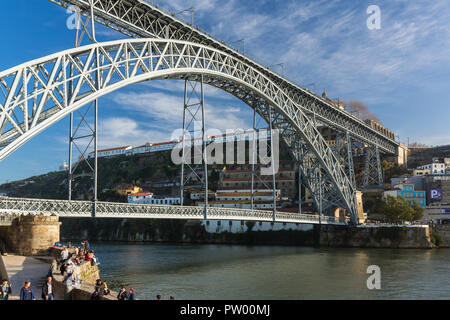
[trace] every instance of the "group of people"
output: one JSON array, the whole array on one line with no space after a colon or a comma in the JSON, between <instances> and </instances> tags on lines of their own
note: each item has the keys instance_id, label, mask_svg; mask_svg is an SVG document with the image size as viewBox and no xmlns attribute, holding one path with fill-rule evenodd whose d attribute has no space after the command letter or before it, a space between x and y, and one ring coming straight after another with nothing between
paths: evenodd
<instances>
[{"instance_id":1,"label":"group of people","mask_svg":"<svg viewBox=\"0 0 450 320\"><path fill-rule=\"evenodd\" d=\"M47 280L42 287L42 292L41 296L43 300L54 300L53 281L53 277L48 277ZM20 291L19 296L19 300L36 300L33 290L31 286L31 281L25 281ZM12 293L12 289L10 284L6 279L2 283L0 296L0 300L9 300L9 297Z\"/></svg>"},{"instance_id":2,"label":"group of people","mask_svg":"<svg viewBox=\"0 0 450 320\"><path fill-rule=\"evenodd\" d=\"M69 241L67 246L62 246L63 249L61 253L60 260L61 264L68 260L76 260L80 263L86 261L90 262L92 266L101 264L95 255L94 250L91 250L89 242L86 240L80 243L83 246L73 246ZM73 253L71 257L70 257L69 249L73 249ZM55 242L55 246L59 245Z\"/></svg>"},{"instance_id":3,"label":"group of people","mask_svg":"<svg viewBox=\"0 0 450 320\"><path fill-rule=\"evenodd\" d=\"M62 246L63 250L61 251L60 260L61 265L60 270L64 280L63 280L66 286L66 292L71 292L73 288L78 288L81 282L79 275L79 266L85 262L90 262L92 266L99 265L100 263L93 250L91 250L88 240L86 240L81 242L81 247L72 246L71 242L67 242L67 247L60 244L55 244L55 246ZM104 296L108 295L111 293L106 282L100 279L96 280L94 292L92 293L91 300L99 300ZM121 291L118 296L118 300L136 300L136 296L135 292L132 288L127 292L125 287L125 293ZM56 260L54 260L49 272L53 272L57 266ZM65 298L69 299L72 297L68 293ZM69 249L73 249L72 255L70 255Z\"/></svg>"},{"instance_id":4,"label":"group of people","mask_svg":"<svg viewBox=\"0 0 450 320\"><path fill-rule=\"evenodd\" d=\"M136 300L136 295L134 289L132 288L129 289L128 292L126 286L122 286L120 291L118 294L117 299L120 300Z\"/></svg>"},{"instance_id":5,"label":"group of people","mask_svg":"<svg viewBox=\"0 0 450 320\"><path fill-rule=\"evenodd\" d=\"M63 247L58 260L54 259L51 264L47 274L47 278L42 287L41 296L43 300L54 300L55 296L54 283L53 284L54 275L60 273L63 277L63 282L66 287L64 300L72 300L72 290L81 286L80 268L81 264L87 261L93 265L98 265L99 261L95 255L94 250L90 250L89 242L86 240L82 242L80 247L73 246L69 241L66 247L59 243L55 243L55 247ZM94 291L90 300L99 300L104 296L111 294L111 293L105 281L98 279L96 282ZM25 281L20 291L20 300L36 300L33 290L31 286L31 281ZM118 300L136 300L136 294L133 288L128 289L123 285L117 297ZM8 300L12 292L11 284L6 280L2 282L0 294L0 300ZM69 249L73 249L71 254ZM169 300L173 300L172 296Z\"/></svg>"}]
</instances>

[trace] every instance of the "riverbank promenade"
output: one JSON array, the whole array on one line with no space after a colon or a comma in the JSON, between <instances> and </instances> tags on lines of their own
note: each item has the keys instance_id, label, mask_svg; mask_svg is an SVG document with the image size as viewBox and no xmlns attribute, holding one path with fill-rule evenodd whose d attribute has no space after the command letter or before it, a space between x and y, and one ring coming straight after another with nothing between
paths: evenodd
<instances>
[{"instance_id":1,"label":"riverbank promenade","mask_svg":"<svg viewBox=\"0 0 450 320\"><path fill-rule=\"evenodd\" d=\"M46 278L45 277L49 268L48 264L32 257L28 257L15 255L8 255L2 257L5 265L6 271L10 279L12 290L12 295L10 296L10 300L19 300L19 294L24 282L27 281L31 281L31 285L36 299L41 301L41 289Z\"/></svg>"}]
</instances>

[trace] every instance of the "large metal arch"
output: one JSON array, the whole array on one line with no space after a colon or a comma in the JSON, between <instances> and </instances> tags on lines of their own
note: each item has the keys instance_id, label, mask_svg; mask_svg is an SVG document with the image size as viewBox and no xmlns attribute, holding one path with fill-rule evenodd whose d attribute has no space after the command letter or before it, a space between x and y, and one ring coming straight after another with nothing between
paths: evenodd
<instances>
[{"instance_id":1,"label":"large metal arch","mask_svg":"<svg viewBox=\"0 0 450 320\"><path fill-rule=\"evenodd\" d=\"M132 38L156 38L188 41L208 46L229 54L238 60L246 63L262 73L275 83L282 87L287 94L301 107L303 112L310 116L314 114L318 121L338 132L343 133L349 132L350 137L369 146L378 146L380 152L393 155L397 153L398 143L394 139L383 134L374 129L363 121L345 111L338 108L329 101L289 80L283 75L278 74L268 67L241 53L224 42L217 39L194 26L182 21L172 14L163 10L156 5L148 1L138 0L49 0L53 3L65 8L74 5L81 9L81 14L87 18L90 18L92 8L95 21Z\"/></svg>"},{"instance_id":2,"label":"large metal arch","mask_svg":"<svg viewBox=\"0 0 450 320\"><path fill-rule=\"evenodd\" d=\"M227 54L218 50L194 43L182 41L159 39L129 39L95 44L68 50L23 64L0 73L0 107L0 144L4 146L0 151L0 160L2 160L30 139L79 108L104 95L131 84L154 79L178 79L189 78L194 80L201 75L231 83L241 91L234 96L245 98L251 107L264 106L266 110L270 107L285 119L274 120L274 128L297 133L305 143L333 185L339 199L339 204L350 212L353 223L356 223L356 208L353 188L331 149L310 120L296 103L276 84L257 70ZM73 92L69 97L68 87L76 83ZM18 121L16 112L23 116L23 122ZM121 80L112 83L113 74ZM80 92L81 87L91 88L84 92ZM74 75L68 75L68 69L74 70ZM48 101L53 101L55 105L48 107ZM265 119L263 110L257 110ZM30 114L29 104L34 107ZM34 88L29 82L33 78Z\"/></svg>"},{"instance_id":3,"label":"large metal arch","mask_svg":"<svg viewBox=\"0 0 450 320\"><path fill-rule=\"evenodd\" d=\"M324 182L319 185L316 179L312 178L312 172L318 170L318 159L306 148L307 143L300 138L296 133L292 134L286 133L285 131L280 133L281 140L280 142L285 144L291 156L293 156L300 164L300 169L304 178L303 183L311 195L313 200L317 207L320 200L318 195L319 191L319 188L322 188L322 207L324 212L328 209L334 207L338 207L342 205L339 201L339 196L336 191L336 189L330 186L330 181L327 181L326 176L324 178ZM205 83L228 92L255 110L261 117L267 121L268 117L267 112L263 113L264 109L259 106L260 102L255 103L255 99L248 95L243 96L235 93L235 87L233 84L229 84L225 87L205 77L203 79ZM277 116L274 118L278 118L281 116Z\"/></svg>"}]
</instances>

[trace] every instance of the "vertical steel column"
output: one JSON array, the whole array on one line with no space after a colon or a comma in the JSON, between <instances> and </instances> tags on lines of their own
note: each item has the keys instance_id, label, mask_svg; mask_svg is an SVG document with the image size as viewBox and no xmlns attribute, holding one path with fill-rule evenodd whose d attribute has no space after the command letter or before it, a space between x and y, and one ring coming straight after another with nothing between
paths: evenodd
<instances>
[{"instance_id":1,"label":"vertical steel column","mask_svg":"<svg viewBox=\"0 0 450 320\"><path fill-rule=\"evenodd\" d=\"M322 184L322 180L321 165L319 165L318 170L318 174L319 174L318 178L319 182L319 224L321 224L322 211L322 207L323 203L322 204L323 198L322 200L323 196L322 191L323 193Z\"/></svg>"},{"instance_id":2,"label":"vertical steel column","mask_svg":"<svg viewBox=\"0 0 450 320\"><path fill-rule=\"evenodd\" d=\"M256 149L257 143L256 145L257 134L256 113L256 108L254 109L253 118L253 131L252 152L252 162L251 187L251 209L254 210L254 192L255 194L254 187L254 183L255 177L256 171L255 173L256 153Z\"/></svg>"},{"instance_id":3,"label":"vertical steel column","mask_svg":"<svg viewBox=\"0 0 450 320\"><path fill-rule=\"evenodd\" d=\"M94 202L98 201L98 100L96 98L94 108L94 149ZM90 0L91 20L91 28L92 42L97 43L96 36L95 26L94 7L94 1ZM96 76L96 86L97 90L101 90L100 67L100 63L99 50L97 47L96 52L96 65L97 69ZM94 217L95 215L96 207L94 204Z\"/></svg>"},{"instance_id":4,"label":"vertical steel column","mask_svg":"<svg viewBox=\"0 0 450 320\"><path fill-rule=\"evenodd\" d=\"M205 126L206 128L206 118L204 101L204 79L202 74L201 77L201 98L202 120L202 140L203 138L202 145L203 145L202 150L202 154L204 169L204 178L205 196L205 200L204 217L205 221L207 218L208 196L209 187L208 186L208 165L206 148L207 148L206 142L207 140L206 131Z\"/></svg>"},{"instance_id":5,"label":"vertical steel column","mask_svg":"<svg viewBox=\"0 0 450 320\"><path fill-rule=\"evenodd\" d=\"M68 185L68 200L72 200L72 191L73 167L72 163L73 161L72 157L73 147L73 112L70 113L69 136L69 162ZM77 16L75 37L75 41L74 46L75 48L79 47L79 29L80 21L78 21L79 16ZM73 81L70 79L68 89L69 89L68 96L68 100L70 101L72 97L73 93ZM69 71L69 78L72 78L73 74L73 65L71 64ZM81 13L80 16L81 18Z\"/></svg>"},{"instance_id":6,"label":"vertical steel column","mask_svg":"<svg viewBox=\"0 0 450 320\"><path fill-rule=\"evenodd\" d=\"M277 220L276 219L276 206L277 202L276 195L276 180L275 173L274 156L273 151L274 153L273 146L273 125L272 112L272 108L270 105L269 110L269 122L270 142L271 163L272 173L273 193L273 221Z\"/></svg>"},{"instance_id":7,"label":"vertical steel column","mask_svg":"<svg viewBox=\"0 0 450 320\"><path fill-rule=\"evenodd\" d=\"M204 212L204 219L207 220L208 204L208 170L206 124L206 119L204 91L204 79L202 74L199 81L192 85L193 81L189 80L185 80L185 92L183 112L183 126L182 149L181 174L180 185L180 200L182 206L184 203L184 193L186 180L185 177L185 166L189 167L192 174L198 178L203 184L204 190L205 205ZM197 173L197 169L199 169L199 164L195 167L191 167L189 162L186 161L186 135L192 132L193 136L190 139L189 150L194 149L194 160L197 160L196 157L195 133L197 132L195 127L197 122L199 122L196 117L199 112L201 113L201 129L202 141L200 165L203 165L203 179ZM191 100L194 95L198 98L199 102L195 103L191 103ZM200 97L197 91L197 84L200 84ZM190 160L192 160L192 155L190 151L189 154ZM188 87L191 87L190 94L188 94ZM192 131L188 130L193 126ZM194 108L193 112L190 111ZM189 114L189 118L186 116Z\"/></svg>"},{"instance_id":8,"label":"vertical steel column","mask_svg":"<svg viewBox=\"0 0 450 320\"><path fill-rule=\"evenodd\" d=\"M297 137L298 141L297 151L298 153L298 195L299 199L298 208L298 213L302 215L302 169L304 164L303 163L303 157L302 144L301 146L302 141L300 137Z\"/></svg>"},{"instance_id":9,"label":"vertical steel column","mask_svg":"<svg viewBox=\"0 0 450 320\"><path fill-rule=\"evenodd\" d=\"M182 157L181 170L180 191L180 201L182 207L184 204L184 176L185 156L185 151L186 121L186 108L188 101L187 92L188 80L185 80L185 92L184 97L183 118L183 126L182 147Z\"/></svg>"},{"instance_id":10,"label":"vertical steel column","mask_svg":"<svg viewBox=\"0 0 450 320\"><path fill-rule=\"evenodd\" d=\"M351 184L356 191L356 181L354 168L353 157L352 146L352 142L348 131L346 131L346 135L347 157L347 162L349 179Z\"/></svg>"},{"instance_id":11,"label":"vertical steel column","mask_svg":"<svg viewBox=\"0 0 450 320\"><path fill-rule=\"evenodd\" d=\"M382 171L379 151L378 146L371 146L366 148L366 153L365 170L364 174L363 187L367 188L371 186L378 187L383 187L383 176Z\"/></svg>"},{"instance_id":12,"label":"vertical steel column","mask_svg":"<svg viewBox=\"0 0 450 320\"><path fill-rule=\"evenodd\" d=\"M95 21L94 10L94 4L93 0L89 0L90 8L90 16L84 24L81 20L81 12L78 13L76 25L75 42L74 47L78 47L81 45L84 33L87 34L91 43L96 43ZM98 105L99 105L97 98L94 102L94 127L92 131L92 136L94 144L94 166L93 170L94 178L94 183L93 200L94 202L98 200ZM72 200L72 188L73 174L78 165L73 168L73 147L75 144L75 140L80 139L75 136L82 122L86 122L86 114L82 116L80 123L74 133L73 130L74 113L70 113L69 154L69 172L68 176L69 190L69 200ZM95 54L97 72L96 70L95 85L97 90L101 89L100 57L99 49L96 49ZM73 93L73 82L69 80L69 91L68 96L71 100ZM89 34L87 26L90 19L91 31ZM73 75L73 68L71 65L70 70L70 79ZM83 151L81 160L87 161ZM93 209L93 215L95 215L95 210L96 206L94 204ZM80 26L84 27L83 30L80 34ZM88 146L92 143L92 139ZM88 111L89 111L91 107L90 105ZM90 135L84 136L89 137Z\"/></svg>"},{"instance_id":13,"label":"vertical steel column","mask_svg":"<svg viewBox=\"0 0 450 320\"><path fill-rule=\"evenodd\" d=\"M73 168L72 161L72 151L73 139L72 135L73 129L73 113L70 113L70 124L69 128L70 132L69 137L69 163L68 184L68 201L72 200L72 181L73 177L72 174ZM69 86L70 87L69 91L70 89L69 97L71 97L72 86L71 82Z\"/></svg>"},{"instance_id":14,"label":"vertical steel column","mask_svg":"<svg viewBox=\"0 0 450 320\"><path fill-rule=\"evenodd\" d=\"M301 214L302 214L302 177L301 164L299 160L298 165L298 169L299 171L298 175L299 183L298 181L299 193L299 198L298 213ZM300 157L300 154L299 155Z\"/></svg>"}]
</instances>

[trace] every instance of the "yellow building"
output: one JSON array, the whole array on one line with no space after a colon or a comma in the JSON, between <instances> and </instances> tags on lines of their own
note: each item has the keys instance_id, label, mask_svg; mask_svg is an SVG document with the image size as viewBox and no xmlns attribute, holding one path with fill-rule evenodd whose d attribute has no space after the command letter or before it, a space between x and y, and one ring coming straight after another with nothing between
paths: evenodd
<instances>
[{"instance_id":1,"label":"yellow building","mask_svg":"<svg viewBox=\"0 0 450 320\"><path fill-rule=\"evenodd\" d=\"M427 169L414 169L413 172L413 176L422 176L429 175L431 174L431 170Z\"/></svg>"},{"instance_id":2,"label":"yellow building","mask_svg":"<svg viewBox=\"0 0 450 320\"><path fill-rule=\"evenodd\" d=\"M130 186L132 187L124 188L120 188L116 190L116 192L122 195L127 195L139 193L143 191L143 189L137 186Z\"/></svg>"}]
</instances>

